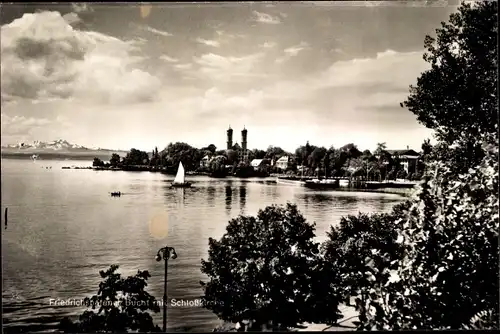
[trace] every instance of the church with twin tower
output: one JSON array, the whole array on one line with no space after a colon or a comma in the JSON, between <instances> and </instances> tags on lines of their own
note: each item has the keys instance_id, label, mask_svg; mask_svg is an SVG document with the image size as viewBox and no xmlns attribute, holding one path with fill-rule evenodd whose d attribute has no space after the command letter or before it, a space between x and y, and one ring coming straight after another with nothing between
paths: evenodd
<instances>
[{"instance_id":1,"label":"church with twin tower","mask_svg":"<svg viewBox=\"0 0 500 334\"><path fill-rule=\"evenodd\" d=\"M244 126L244 128L241 132L242 139L241 144L241 148L237 143L233 145L233 130L229 125L229 127L227 131L227 150L228 150L232 149L237 151L240 164L241 163L248 163L248 155L247 138L247 134L248 132Z\"/></svg>"}]
</instances>

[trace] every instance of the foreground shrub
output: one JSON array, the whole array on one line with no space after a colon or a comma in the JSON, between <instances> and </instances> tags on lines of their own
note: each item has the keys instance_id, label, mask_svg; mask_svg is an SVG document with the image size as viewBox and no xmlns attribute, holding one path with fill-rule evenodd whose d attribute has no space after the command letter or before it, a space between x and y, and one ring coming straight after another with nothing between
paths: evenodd
<instances>
[{"instance_id":1,"label":"foreground shrub","mask_svg":"<svg viewBox=\"0 0 500 334\"><path fill-rule=\"evenodd\" d=\"M401 219L411 203L407 201L396 206L390 214L360 214L356 216L351 215L342 218L338 226L332 227L328 234L328 240L323 243L322 248L325 263L331 274L337 273L340 277L338 284L338 289L345 303L350 304L351 297L356 297L356 308L359 313L359 328L367 320L365 314L369 300L375 301L378 295L382 295L384 286L393 279L394 274L403 255L403 245L396 242L398 236L396 223ZM382 304L377 304L380 308Z\"/></svg>"},{"instance_id":2,"label":"foreground shrub","mask_svg":"<svg viewBox=\"0 0 500 334\"><path fill-rule=\"evenodd\" d=\"M336 284L335 275L329 279L325 275L329 274L324 268L319 256L319 244L314 242L314 224L309 224L295 206L287 203L286 207L271 206L259 211L256 217L248 216L241 216L229 222L226 232L220 240L209 239L209 256L207 261L202 260L202 272L209 276L209 282L200 282L204 288L204 306L216 314L220 319L238 324L244 330L259 330L269 324L274 330L284 330L295 327L304 322L322 323L326 320L334 322L341 317L338 307L339 301L334 293L324 294Z\"/></svg>"},{"instance_id":3,"label":"foreground shrub","mask_svg":"<svg viewBox=\"0 0 500 334\"><path fill-rule=\"evenodd\" d=\"M422 328L460 328L467 324L474 315L484 310L495 310L498 315L499 284L498 280L498 149L497 144L485 148L485 157L480 165L457 177L445 163L436 162L429 174L418 197L400 231L399 240L409 246L400 269L400 274L405 290L402 296L398 296L406 311L401 313L401 322L407 326Z\"/></svg>"},{"instance_id":4,"label":"foreground shrub","mask_svg":"<svg viewBox=\"0 0 500 334\"><path fill-rule=\"evenodd\" d=\"M458 175L444 162L435 162L427 166L428 170L420 189L407 213L397 217L397 240L404 252L392 277L380 290L370 290L368 301L360 310L360 329L421 329L498 328L498 302L499 298L498 269L498 211L498 151L497 136L492 136L483 147L485 156L481 164L470 169L468 173ZM354 289L362 284L347 280L343 282ZM364 255L369 249L360 249ZM375 281L380 285L385 281Z\"/></svg>"},{"instance_id":5,"label":"foreground shrub","mask_svg":"<svg viewBox=\"0 0 500 334\"><path fill-rule=\"evenodd\" d=\"M88 333L95 332L125 332L129 331L150 332L161 332L160 328L154 325L153 320L148 311L159 312L159 306L155 298L145 291L148 278L151 277L148 271L140 271L134 276L130 276L125 279L121 278L121 274L114 272L118 269L118 265L112 265L108 270L99 272L103 280L99 285L98 293L90 298L85 298L84 302L93 310L85 310L80 316L78 321L74 323L68 318L64 318L60 324L60 329L64 332L84 332ZM97 307L98 311L94 311Z\"/></svg>"}]
</instances>

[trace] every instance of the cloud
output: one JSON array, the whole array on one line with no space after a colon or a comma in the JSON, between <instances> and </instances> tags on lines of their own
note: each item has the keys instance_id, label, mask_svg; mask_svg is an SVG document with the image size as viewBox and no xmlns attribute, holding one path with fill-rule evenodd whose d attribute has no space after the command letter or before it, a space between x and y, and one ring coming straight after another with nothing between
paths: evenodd
<instances>
[{"instance_id":1,"label":"cloud","mask_svg":"<svg viewBox=\"0 0 500 334\"><path fill-rule=\"evenodd\" d=\"M281 63L293 57L295 57L302 51L307 48L308 48L308 44L304 42L299 43L301 44L284 49L283 51L285 55L282 57L276 59L275 62L277 63Z\"/></svg>"},{"instance_id":2,"label":"cloud","mask_svg":"<svg viewBox=\"0 0 500 334\"><path fill-rule=\"evenodd\" d=\"M279 17L270 15L270 14L259 12L254 10L253 12L253 16L252 20L256 22L267 24L279 24L281 23L281 19Z\"/></svg>"},{"instance_id":3,"label":"cloud","mask_svg":"<svg viewBox=\"0 0 500 334\"><path fill-rule=\"evenodd\" d=\"M374 58L354 59L335 62L316 80L315 87L319 88L324 87L333 87L356 88L363 86L377 86L379 90L383 90L384 86L393 86L396 84L406 88L417 79L420 73L428 69L428 64L422 60L422 56L423 52L412 52L402 53L389 50L377 53Z\"/></svg>"},{"instance_id":4,"label":"cloud","mask_svg":"<svg viewBox=\"0 0 500 334\"><path fill-rule=\"evenodd\" d=\"M67 117L60 115L56 117L37 117L14 114L12 114L13 110L8 111L7 113L1 112L1 134L2 144L6 146L12 144L16 144L22 142L30 142L36 140L47 141L62 136L65 138L75 131L74 123L70 122ZM20 112L18 110L13 112Z\"/></svg>"},{"instance_id":5,"label":"cloud","mask_svg":"<svg viewBox=\"0 0 500 334\"><path fill-rule=\"evenodd\" d=\"M307 43L303 42L302 41L299 45L288 48L283 51L288 55L292 57L298 55L299 52L303 50L307 47Z\"/></svg>"},{"instance_id":6,"label":"cloud","mask_svg":"<svg viewBox=\"0 0 500 334\"><path fill-rule=\"evenodd\" d=\"M1 116L1 133L2 141L6 144L12 144L24 141L33 138L33 134L43 132L44 128L52 125L57 122L44 118L37 118L21 116L18 115L12 116L2 113Z\"/></svg>"},{"instance_id":7,"label":"cloud","mask_svg":"<svg viewBox=\"0 0 500 334\"><path fill-rule=\"evenodd\" d=\"M425 136L430 136L432 132L417 125L414 115L399 107L399 102L405 99L408 93L408 85L414 83L421 72L427 68L427 64L422 60L422 52L401 53L388 50L369 58L355 59L333 62L325 69L316 71L292 80L263 81L252 89L235 94L232 87L227 87L230 91L225 92L220 84L205 91L197 97L188 96L175 101L172 109L186 110L196 119L203 119L206 131L216 134L222 132L221 127L230 122L233 126L247 125L251 134L251 147L266 147L270 142L292 148L302 143L305 137L315 144L340 146L352 141L364 148L373 149L374 143L384 141L395 148L404 137L404 145L418 147ZM255 72L255 68L248 65L249 60L244 61L237 57L226 57L210 53L196 59L196 64L206 70L211 67L210 75L219 80L230 76L239 62L247 64L245 69L251 75ZM296 128L301 127L301 136L293 135ZM283 142L283 136L290 138Z\"/></svg>"},{"instance_id":8,"label":"cloud","mask_svg":"<svg viewBox=\"0 0 500 334\"><path fill-rule=\"evenodd\" d=\"M244 34L231 34L226 32L222 30L215 30L216 34L225 42L233 39L240 38L244 38L247 36Z\"/></svg>"},{"instance_id":9,"label":"cloud","mask_svg":"<svg viewBox=\"0 0 500 334\"><path fill-rule=\"evenodd\" d=\"M213 40L208 40L200 38L197 38L196 40L198 43L208 45L206 46L219 47L220 45L221 44L217 41Z\"/></svg>"},{"instance_id":10,"label":"cloud","mask_svg":"<svg viewBox=\"0 0 500 334\"><path fill-rule=\"evenodd\" d=\"M261 74L255 72L256 66L263 56L263 52L241 57L227 57L212 53L208 53L198 57L194 57L194 62L200 67L198 71L201 75L210 77L211 80L233 80L237 77L252 77L261 76Z\"/></svg>"},{"instance_id":11,"label":"cloud","mask_svg":"<svg viewBox=\"0 0 500 334\"><path fill-rule=\"evenodd\" d=\"M75 30L58 12L43 12L32 14L24 14L23 17L1 27L1 87L2 99L21 98L35 100L59 98L73 98L100 103L134 103L154 99L161 85L158 79L148 73L136 68L136 63L143 59L135 54L138 50L137 42L133 41L126 42L116 38L96 32Z\"/></svg>"},{"instance_id":12,"label":"cloud","mask_svg":"<svg viewBox=\"0 0 500 334\"><path fill-rule=\"evenodd\" d=\"M325 69L314 72L293 80L274 81L239 94L225 94L219 89L213 88L196 100L183 105L188 110L198 110L200 114L209 124L221 124L229 120L264 129L269 124L295 128L301 124L317 124L317 129L307 129L310 140L322 143L321 137L329 136L328 144L342 145L352 140L362 147L371 149L371 145L379 141L385 141L394 146L404 137L407 145L417 145L423 136L431 134L427 130L416 126L416 121L413 114L399 107L399 102L403 101L408 94L408 86L415 82L420 73L428 67L422 59L422 52L401 53L388 50L370 58L354 59L335 62ZM225 57L208 54L203 58L205 67L209 64L214 68L222 68L221 73L227 68L234 70ZM250 109L255 116L250 116Z\"/></svg>"},{"instance_id":13,"label":"cloud","mask_svg":"<svg viewBox=\"0 0 500 334\"><path fill-rule=\"evenodd\" d=\"M262 92L255 90L251 90L242 95L224 94L216 87L212 87L206 91L203 96L195 101L199 106L199 112L205 114L209 117L213 116L215 111L215 113L225 115L230 117L236 113L237 116L242 114L242 113L251 111L259 105L263 97ZM229 111L230 115L227 115Z\"/></svg>"},{"instance_id":14,"label":"cloud","mask_svg":"<svg viewBox=\"0 0 500 334\"><path fill-rule=\"evenodd\" d=\"M266 42L268 41L264 42L264 43L259 45L259 47L264 48L272 48L276 46L277 44L274 42Z\"/></svg>"},{"instance_id":15,"label":"cloud","mask_svg":"<svg viewBox=\"0 0 500 334\"><path fill-rule=\"evenodd\" d=\"M355 59L334 62L328 68L305 75L299 79L278 81L259 87L260 95L259 104L254 110L271 115L274 120L281 110L290 117L298 119L304 114L309 115L308 123L324 124L330 126L338 126L340 132L342 126L371 131L378 125L382 131L399 131L403 129L415 129L415 122L414 115L400 108L399 103L407 97L409 85L415 82L417 77L429 66L422 60L422 52L401 53L388 50L371 58Z\"/></svg>"},{"instance_id":16,"label":"cloud","mask_svg":"<svg viewBox=\"0 0 500 334\"><path fill-rule=\"evenodd\" d=\"M415 116L410 112L399 107L399 102L403 101L408 95L408 86L415 83L420 73L428 68L428 64L422 59L423 52L414 52L402 53L388 50L380 53L371 58L354 59L334 62L325 70L318 71L303 77L300 81L278 82L271 86L263 88L264 96L275 107L285 108L306 109L311 122L326 122L334 127L339 126L338 132L350 128L360 131L370 131L373 138L380 136L375 129L386 136L387 141L391 141L395 145L396 136L404 136L403 131L417 131ZM276 98L282 95L280 99ZM407 140L416 140L411 138Z\"/></svg>"},{"instance_id":17,"label":"cloud","mask_svg":"<svg viewBox=\"0 0 500 334\"><path fill-rule=\"evenodd\" d=\"M166 55L162 55L158 58L160 59L167 62L171 63L175 63L179 61L178 59L170 57L171 56Z\"/></svg>"},{"instance_id":18,"label":"cloud","mask_svg":"<svg viewBox=\"0 0 500 334\"><path fill-rule=\"evenodd\" d=\"M170 33L165 31L159 30L149 26L142 26L143 29L154 34L161 36L168 37L169 37L174 35Z\"/></svg>"},{"instance_id":19,"label":"cloud","mask_svg":"<svg viewBox=\"0 0 500 334\"><path fill-rule=\"evenodd\" d=\"M34 117L27 118L23 116L16 116L11 117L3 113L1 115L2 131L8 132L15 128L22 127L29 127L44 126L52 122L45 118L32 118Z\"/></svg>"},{"instance_id":20,"label":"cloud","mask_svg":"<svg viewBox=\"0 0 500 334\"><path fill-rule=\"evenodd\" d=\"M269 92L265 89L253 89L237 94L226 92L216 87L212 87L198 96L175 100L169 108L177 110L192 110L191 117L199 122L203 121L204 133L210 133L210 135L198 136L193 136L191 140L196 145L205 145L208 136L217 143L223 143L225 136L224 130L229 122L235 130L246 125L250 130L251 134L250 147L266 148L270 143L284 145L283 138L287 140L286 148L296 147L301 139L296 134L294 129L300 123L301 134L313 133L308 124L312 123L307 108L290 108L286 106L269 106ZM239 141L239 134L235 134L235 140Z\"/></svg>"},{"instance_id":21,"label":"cloud","mask_svg":"<svg viewBox=\"0 0 500 334\"><path fill-rule=\"evenodd\" d=\"M174 65L174 68L178 70L189 70L191 69L193 65L190 63L186 63L184 64L178 64Z\"/></svg>"}]
</instances>

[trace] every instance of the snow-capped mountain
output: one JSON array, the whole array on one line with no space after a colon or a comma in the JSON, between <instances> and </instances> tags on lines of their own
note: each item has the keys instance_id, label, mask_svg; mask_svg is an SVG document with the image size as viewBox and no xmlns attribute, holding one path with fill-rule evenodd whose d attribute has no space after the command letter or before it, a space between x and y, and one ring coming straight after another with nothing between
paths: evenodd
<instances>
[{"instance_id":1,"label":"snow-capped mountain","mask_svg":"<svg viewBox=\"0 0 500 334\"><path fill-rule=\"evenodd\" d=\"M58 156L59 157L96 157L109 159L112 153L116 153L123 156L126 152L117 150L98 148L88 148L81 145L73 144L63 139L59 139L49 142L36 141L30 142L22 142L17 144L4 146L1 147L2 156L16 156L21 157L35 154L50 157Z\"/></svg>"},{"instance_id":2,"label":"snow-capped mountain","mask_svg":"<svg viewBox=\"0 0 500 334\"><path fill-rule=\"evenodd\" d=\"M8 145L7 148L28 149L38 149L59 150L70 150L74 149L81 150L87 150L87 148L83 146L69 143L68 141L61 139L50 142L34 141L30 143L26 142L19 143L15 145Z\"/></svg>"}]
</instances>

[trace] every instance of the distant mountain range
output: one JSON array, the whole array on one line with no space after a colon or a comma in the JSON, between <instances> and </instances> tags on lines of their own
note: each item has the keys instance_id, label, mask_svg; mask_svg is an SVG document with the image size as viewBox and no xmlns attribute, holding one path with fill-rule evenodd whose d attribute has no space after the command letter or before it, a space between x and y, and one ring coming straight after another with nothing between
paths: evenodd
<instances>
[{"instance_id":1,"label":"distant mountain range","mask_svg":"<svg viewBox=\"0 0 500 334\"><path fill-rule=\"evenodd\" d=\"M103 160L108 161L113 153L116 153L123 156L128 152L117 150L98 148L89 148L79 145L70 143L62 139L61 139L50 142L34 141L30 143L26 142L13 145L1 146L1 155L7 157L27 158L37 154L41 158L56 158L87 159L91 159L97 157Z\"/></svg>"}]
</instances>

